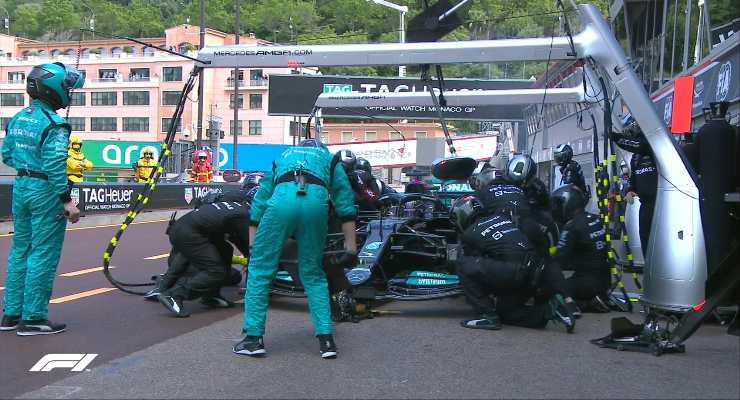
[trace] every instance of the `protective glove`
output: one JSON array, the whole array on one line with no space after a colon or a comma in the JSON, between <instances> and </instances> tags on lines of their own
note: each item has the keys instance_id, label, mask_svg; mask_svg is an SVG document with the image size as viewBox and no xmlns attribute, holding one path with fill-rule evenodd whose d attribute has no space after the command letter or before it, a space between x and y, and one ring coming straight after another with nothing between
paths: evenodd
<instances>
[{"instance_id":1,"label":"protective glove","mask_svg":"<svg viewBox=\"0 0 740 400\"><path fill-rule=\"evenodd\" d=\"M245 266L248 264L248 260L246 257L242 256L233 256L232 259L232 264L236 264Z\"/></svg>"},{"instance_id":2,"label":"protective glove","mask_svg":"<svg viewBox=\"0 0 740 400\"><path fill-rule=\"evenodd\" d=\"M346 250L341 253L332 256L329 261L330 264L337 267L348 268L354 267L357 265L358 259L357 255L353 252L352 252Z\"/></svg>"}]
</instances>

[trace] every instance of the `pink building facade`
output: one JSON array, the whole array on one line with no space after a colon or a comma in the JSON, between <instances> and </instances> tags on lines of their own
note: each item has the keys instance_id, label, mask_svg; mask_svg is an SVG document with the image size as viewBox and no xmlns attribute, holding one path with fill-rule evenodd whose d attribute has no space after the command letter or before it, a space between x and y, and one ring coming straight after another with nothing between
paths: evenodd
<instances>
[{"instance_id":1,"label":"pink building facade","mask_svg":"<svg viewBox=\"0 0 740 400\"><path fill-rule=\"evenodd\" d=\"M45 62L62 62L77 66L87 76L84 88L75 92L69 110L61 110L59 114L68 116L74 132L90 140L161 141L170 122L179 94L193 67L192 61L154 49L115 39L74 41L70 42L39 42L0 34L0 127L4 125L15 113L31 102L25 91L25 77L33 66ZM218 120L225 135L224 142L233 143L233 129L236 124L239 143L291 143L292 139L289 135L289 117L267 116L269 74L291 73L287 67L266 69L241 69L239 76L239 123L234 123L234 83L233 70L209 69L204 72L204 114L202 135L205 140L209 119ZM198 26L180 25L166 30L165 37L142 39L147 42L194 55L198 40ZM198 99L196 89L190 96L178 129L177 140L191 141L197 138L197 119ZM232 35L209 29L206 33L206 45L226 45L235 43ZM240 38L241 43L269 44L250 35ZM4 136L4 129L0 129L0 138Z\"/></svg>"}]
</instances>

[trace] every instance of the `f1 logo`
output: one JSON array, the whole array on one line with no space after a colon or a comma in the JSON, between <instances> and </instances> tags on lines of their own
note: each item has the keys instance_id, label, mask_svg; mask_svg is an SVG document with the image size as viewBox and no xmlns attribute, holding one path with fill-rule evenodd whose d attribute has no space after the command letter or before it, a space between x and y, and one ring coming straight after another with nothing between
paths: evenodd
<instances>
[{"instance_id":1,"label":"f1 logo","mask_svg":"<svg viewBox=\"0 0 740 400\"><path fill-rule=\"evenodd\" d=\"M64 368L71 369L72 372L83 372L89 364L99 355L97 354L47 354L40 359L28 372L48 372L56 368Z\"/></svg>"}]
</instances>

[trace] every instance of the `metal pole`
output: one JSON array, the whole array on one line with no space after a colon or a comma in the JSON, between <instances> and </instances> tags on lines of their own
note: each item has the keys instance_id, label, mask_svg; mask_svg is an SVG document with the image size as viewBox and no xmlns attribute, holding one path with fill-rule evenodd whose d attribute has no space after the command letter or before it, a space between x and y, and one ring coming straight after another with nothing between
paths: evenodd
<instances>
[{"instance_id":1,"label":"metal pole","mask_svg":"<svg viewBox=\"0 0 740 400\"><path fill-rule=\"evenodd\" d=\"M10 23L10 17L9 13L7 9L3 7L0 7L0 9L4 10L6 14L6 18L4 20L4 27L5 27L7 31L7 35L10 36L10 29L9 31Z\"/></svg>"},{"instance_id":2,"label":"metal pole","mask_svg":"<svg viewBox=\"0 0 740 400\"><path fill-rule=\"evenodd\" d=\"M404 22L405 12L401 11L400 14L400 26L399 39L399 43L405 43L405 24ZM406 73L406 67L404 66L399 65L398 71L399 77L405 77Z\"/></svg>"},{"instance_id":3,"label":"metal pole","mask_svg":"<svg viewBox=\"0 0 740 400\"><path fill-rule=\"evenodd\" d=\"M661 38L660 50L659 73L659 87L662 86L664 78L664 68L665 50L666 28L666 22L668 10L668 0L664 0L663 9L662 25Z\"/></svg>"},{"instance_id":4,"label":"metal pole","mask_svg":"<svg viewBox=\"0 0 740 400\"><path fill-rule=\"evenodd\" d=\"M704 15L705 19L704 23L705 27L705 32L704 32L707 42L708 53L712 50L711 35L711 26L710 11L709 0L704 0Z\"/></svg>"},{"instance_id":5,"label":"metal pole","mask_svg":"<svg viewBox=\"0 0 740 400\"><path fill-rule=\"evenodd\" d=\"M204 71L202 68L199 73L198 86L198 101L197 124L196 146L200 148L202 144L204 104ZM199 0L199 8L200 28L199 37L200 35L199 49L203 49L205 46L205 7L204 0Z\"/></svg>"},{"instance_id":6,"label":"metal pole","mask_svg":"<svg viewBox=\"0 0 740 400\"><path fill-rule=\"evenodd\" d=\"M234 124L233 139L232 162L232 169L237 170L238 138L237 131L239 128L239 110L238 106L239 86L239 68L234 68ZM235 44L240 44L240 0L235 1L236 6L235 17Z\"/></svg>"},{"instance_id":7,"label":"metal pole","mask_svg":"<svg viewBox=\"0 0 740 400\"><path fill-rule=\"evenodd\" d=\"M687 0L686 5L687 8L685 14L684 42L683 47L683 57L682 72L686 72L689 66L688 64L690 37L691 31L691 24L692 2L691 0Z\"/></svg>"},{"instance_id":8,"label":"metal pole","mask_svg":"<svg viewBox=\"0 0 740 400\"><path fill-rule=\"evenodd\" d=\"M668 78L672 79L674 75L675 56L676 42L676 28L677 24L678 4L678 0L674 0L674 19L673 24L672 45L671 62L670 77Z\"/></svg>"}]
</instances>

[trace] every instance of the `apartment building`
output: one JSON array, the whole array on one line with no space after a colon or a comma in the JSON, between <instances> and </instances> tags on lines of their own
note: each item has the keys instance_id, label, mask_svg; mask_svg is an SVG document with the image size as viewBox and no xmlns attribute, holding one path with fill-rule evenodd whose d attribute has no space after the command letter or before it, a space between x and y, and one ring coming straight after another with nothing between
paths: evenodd
<instances>
[{"instance_id":1,"label":"apartment building","mask_svg":"<svg viewBox=\"0 0 740 400\"><path fill-rule=\"evenodd\" d=\"M81 41L59 42L40 42L0 34L0 127L4 125L15 113L31 102L25 91L25 77L34 65L45 62L62 62L76 66L87 76L84 88L75 92L69 110L61 110L60 115L67 115L73 131L90 140L159 141L163 139L170 122L182 88L193 68L192 61L156 49L117 39L96 39L88 37ZM233 141L234 126L240 143L290 143L289 118L268 116L267 110L269 74L291 72L288 68L242 69L236 78L232 69L207 69L204 74L205 83L203 137L210 119L218 121L228 143ZM164 37L141 39L146 42L192 55L199 41L197 26L179 25L166 30ZM182 119L177 125L177 139L189 141L197 138L197 89L188 98ZM228 45L234 43L234 36L208 28L206 32L206 45ZM234 79L239 79L238 122L234 124ZM248 34L239 40L246 44L269 44ZM4 136L4 130L0 130L0 137Z\"/></svg>"},{"instance_id":2,"label":"apartment building","mask_svg":"<svg viewBox=\"0 0 740 400\"><path fill-rule=\"evenodd\" d=\"M425 138L430 138L445 137L441 124L428 122L422 123L401 123L390 119L387 123L377 122L325 123L322 128L322 142L329 144L333 144L367 142L393 140ZM454 128L450 128L452 131L454 136Z\"/></svg>"}]
</instances>

